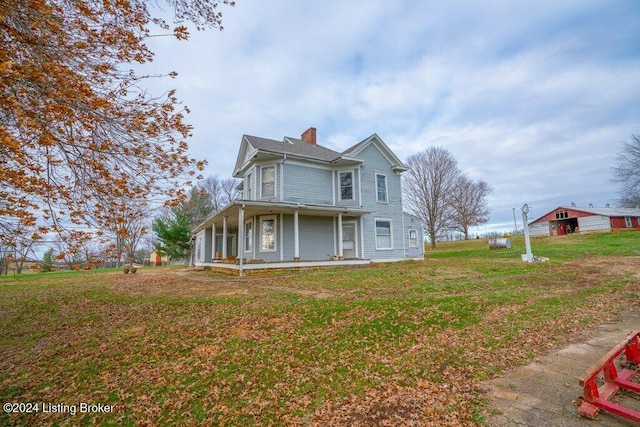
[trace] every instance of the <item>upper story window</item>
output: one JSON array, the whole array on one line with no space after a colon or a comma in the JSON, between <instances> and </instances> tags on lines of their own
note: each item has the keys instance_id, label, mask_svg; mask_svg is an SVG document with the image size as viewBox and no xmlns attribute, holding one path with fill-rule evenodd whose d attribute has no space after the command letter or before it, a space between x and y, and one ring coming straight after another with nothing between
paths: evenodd
<instances>
[{"instance_id":1,"label":"upper story window","mask_svg":"<svg viewBox=\"0 0 640 427\"><path fill-rule=\"evenodd\" d=\"M275 198L275 166L267 166L261 168L261 198Z\"/></svg>"},{"instance_id":2,"label":"upper story window","mask_svg":"<svg viewBox=\"0 0 640 427\"><path fill-rule=\"evenodd\" d=\"M556 219L563 219L568 218L568 213L565 209L564 211L556 211L555 215Z\"/></svg>"},{"instance_id":3,"label":"upper story window","mask_svg":"<svg viewBox=\"0 0 640 427\"><path fill-rule=\"evenodd\" d=\"M353 180L353 172L349 171L349 172L339 172L340 194L340 200L354 200L353 193L354 195Z\"/></svg>"},{"instance_id":4,"label":"upper story window","mask_svg":"<svg viewBox=\"0 0 640 427\"><path fill-rule=\"evenodd\" d=\"M379 202L388 202L387 195L387 179L386 175L375 173L376 189L376 200Z\"/></svg>"},{"instance_id":5,"label":"upper story window","mask_svg":"<svg viewBox=\"0 0 640 427\"><path fill-rule=\"evenodd\" d=\"M252 200L252 178L251 174L248 174L245 178L246 197L248 200Z\"/></svg>"}]
</instances>

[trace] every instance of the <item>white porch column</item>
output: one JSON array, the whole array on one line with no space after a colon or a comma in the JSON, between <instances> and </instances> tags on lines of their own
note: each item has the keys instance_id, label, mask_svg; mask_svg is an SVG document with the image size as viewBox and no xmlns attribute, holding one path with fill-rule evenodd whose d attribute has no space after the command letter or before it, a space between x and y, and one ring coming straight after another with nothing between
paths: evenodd
<instances>
[{"instance_id":1,"label":"white porch column","mask_svg":"<svg viewBox=\"0 0 640 427\"><path fill-rule=\"evenodd\" d=\"M299 214L298 210L295 210L294 213L294 261L299 261L300 256L299 253Z\"/></svg>"},{"instance_id":2,"label":"white porch column","mask_svg":"<svg viewBox=\"0 0 640 427\"><path fill-rule=\"evenodd\" d=\"M215 224L216 223L212 224L212 260L216 258L216 228Z\"/></svg>"},{"instance_id":3,"label":"white porch column","mask_svg":"<svg viewBox=\"0 0 640 427\"><path fill-rule=\"evenodd\" d=\"M223 261L227 259L227 231L227 216L223 216L223 234L222 251L222 255Z\"/></svg>"},{"instance_id":4,"label":"white porch column","mask_svg":"<svg viewBox=\"0 0 640 427\"><path fill-rule=\"evenodd\" d=\"M365 255L364 236L364 219L361 215L360 220L360 245L361 249L360 256L363 260L367 257Z\"/></svg>"},{"instance_id":5,"label":"white porch column","mask_svg":"<svg viewBox=\"0 0 640 427\"><path fill-rule=\"evenodd\" d=\"M343 236L342 217L342 213L338 213L338 222L337 226L338 232L338 256L343 257Z\"/></svg>"},{"instance_id":6,"label":"white porch column","mask_svg":"<svg viewBox=\"0 0 640 427\"><path fill-rule=\"evenodd\" d=\"M239 268L239 276L242 277L243 275L243 261L245 241L244 240L244 234L245 230L244 223L244 205L240 207L238 214L238 230L237 234L238 238L237 246L238 250Z\"/></svg>"}]
</instances>

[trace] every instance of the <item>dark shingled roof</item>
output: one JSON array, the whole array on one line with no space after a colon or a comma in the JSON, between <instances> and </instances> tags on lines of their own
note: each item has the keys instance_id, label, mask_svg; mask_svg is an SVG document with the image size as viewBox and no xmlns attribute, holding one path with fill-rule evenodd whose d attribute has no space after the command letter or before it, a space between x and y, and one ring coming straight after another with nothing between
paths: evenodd
<instances>
[{"instance_id":1,"label":"dark shingled roof","mask_svg":"<svg viewBox=\"0 0 640 427\"><path fill-rule=\"evenodd\" d=\"M286 154L325 161L330 162L341 157L341 153L332 150L319 145L313 146L298 138L285 137L283 142L279 141L247 135L243 135L254 148L262 151L266 151L275 153Z\"/></svg>"}]
</instances>

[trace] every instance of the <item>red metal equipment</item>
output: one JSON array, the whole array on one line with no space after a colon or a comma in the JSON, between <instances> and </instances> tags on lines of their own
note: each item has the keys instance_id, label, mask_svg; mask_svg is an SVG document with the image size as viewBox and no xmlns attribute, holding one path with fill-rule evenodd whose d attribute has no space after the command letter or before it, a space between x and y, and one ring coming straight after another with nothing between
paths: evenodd
<instances>
[{"instance_id":1,"label":"red metal equipment","mask_svg":"<svg viewBox=\"0 0 640 427\"><path fill-rule=\"evenodd\" d=\"M578 380L584 391L583 402L578 410L579 414L593 420L601 409L618 415L636 422L640 422L640 412L610 401L613 396L622 388L640 394L640 383L631 380L636 371L625 368L618 372L614 362L624 351L626 361L636 365L640 363L640 341L638 335L640 331L637 330L628 335L626 339L619 343L583 374ZM597 379L602 374L604 385L598 387Z\"/></svg>"}]
</instances>

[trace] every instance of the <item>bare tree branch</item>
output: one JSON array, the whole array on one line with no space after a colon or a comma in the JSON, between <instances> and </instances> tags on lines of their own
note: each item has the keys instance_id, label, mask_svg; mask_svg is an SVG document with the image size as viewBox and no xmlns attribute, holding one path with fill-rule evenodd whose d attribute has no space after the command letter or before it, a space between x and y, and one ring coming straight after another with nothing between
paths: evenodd
<instances>
[{"instance_id":1,"label":"bare tree branch","mask_svg":"<svg viewBox=\"0 0 640 427\"><path fill-rule=\"evenodd\" d=\"M461 175L458 180L455 191L451 195L450 202L453 209L452 216L454 228L464 234L465 240L469 238L469 228L475 226L488 222L489 218L490 210L487 204L486 198L492 191L491 186L482 180L475 182L470 179L465 175Z\"/></svg>"},{"instance_id":2,"label":"bare tree branch","mask_svg":"<svg viewBox=\"0 0 640 427\"><path fill-rule=\"evenodd\" d=\"M431 247L435 248L437 239L443 236L445 232L451 229L453 225L452 208L450 202L450 197L454 193L460 172L458 168L456 159L446 149L439 147L431 147L408 158L407 163L409 170L404 176L404 186L406 205L410 213L421 219L425 227L431 243Z\"/></svg>"},{"instance_id":3,"label":"bare tree branch","mask_svg":"<svg viewBox=\"0 0 640 427\"><path fill-rule=\"evenodd\" d=\"M614 168L614 182L620 184L621 188L621 198L619 202L622 207L629 207L634 208L640 205L640 136L631 134L631 141L624 144L622 150L616 155L616 165Z\"/></svg>"}]
</instances>

